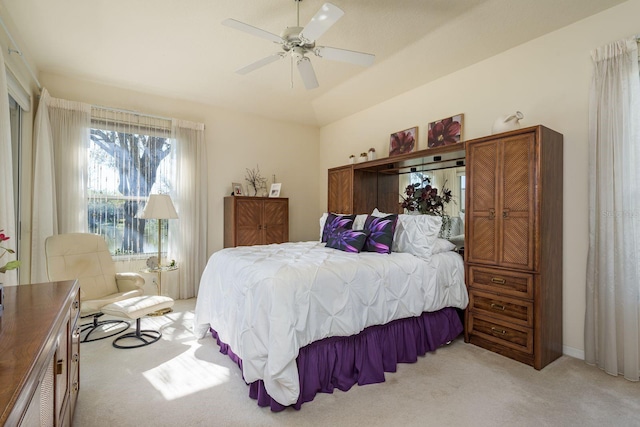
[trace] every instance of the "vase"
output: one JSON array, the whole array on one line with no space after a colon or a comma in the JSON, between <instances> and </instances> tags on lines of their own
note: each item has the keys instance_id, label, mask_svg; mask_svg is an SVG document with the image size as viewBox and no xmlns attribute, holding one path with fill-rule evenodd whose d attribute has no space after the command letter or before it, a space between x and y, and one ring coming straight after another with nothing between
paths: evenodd
<instances>
[{"instance_id":1,"label":"vase","mask_svg":"<svg viewBox=\"0 0 640 427\"><path fill-rule=\"evenodd\" d=\"M492 134L504 132L520 128L520 124L519 121L524 118L523 114L519 111L516 111L514 114L498 117L494 122L492 129Z\"/></svg>"},{"instance_id":2,"label":"vase","mask_svg":"<svg viewBox=\"0 0 640 427\"><path fill-rule=\"evenodd\" d=\"M376 156L375 155L375 151L369 151L367 157L369 161L374 160L375 160Z\"/></svg>"}]
</instances>

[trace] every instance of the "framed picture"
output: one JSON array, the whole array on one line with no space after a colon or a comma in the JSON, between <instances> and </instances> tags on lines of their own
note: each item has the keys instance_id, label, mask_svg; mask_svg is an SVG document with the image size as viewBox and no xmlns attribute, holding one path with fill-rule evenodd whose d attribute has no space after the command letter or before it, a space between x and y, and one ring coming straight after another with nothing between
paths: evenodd
<instances>
[{"instance_id":1,"label":"framed picture","mask_svg":"<svg viewBox=\"0 0 640 427\"><path fill-rule=\"evenodd\" d=\"M281 183L273 183L270 188L269 197L279 197L281 189Z\"/></svg>"},{"instance_id":2,"label":"framed picture","mask_svg":"<svg viewBox=\"0 0 640 427\"><path fill-rule=\"evenodd\" d=\"M389 156L394 156L409 153L416 151L418 143L418 126L391 134L390 139L389 152Z\"/></svg>"},{"instance_id":3,"label":"framed picture","mask_svg":"<svg viewBox=\"0 0 640 427\"><path fill-rule=\"evenodd\" d=\"M461 141L463 122L463 114L460 114L440 120L429 123L428 128L428 140L427 142L428 148L443 146L457 143Z\"/></svg>"},{"instance_id":4,"label":"framed picture","mask_svg":"<svg viewBox=\"0 0 640 427\"><path fill-rule=\"evenodd\" d=\"M237 183L233 182L232 185L233 191L233 195L238 196L243 196L245 195L243 189L243 187L241 183Z\"/></svg>"}]
</instances>

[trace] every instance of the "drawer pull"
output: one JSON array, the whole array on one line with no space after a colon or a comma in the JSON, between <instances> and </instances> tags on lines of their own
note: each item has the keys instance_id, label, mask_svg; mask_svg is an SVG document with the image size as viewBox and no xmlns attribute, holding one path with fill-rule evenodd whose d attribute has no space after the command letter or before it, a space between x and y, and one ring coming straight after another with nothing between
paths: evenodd
<instances>
[{"instance_id":1,"label":"drawer pull","mask_svg":"<svg viewBox=\"0 0 640 427\"><path fill-rule=\"evenodd\" d=\"M502 278L498 278L494 277L490 279L492 283L504 285L506 282L506 280Z\"/></svg>"},{"instance_id":2,"label":"drawer pull","mask_svg":"<svg viewBox=\"0 0 640 427\"><path fill-rule=\"evenodd\" d=\"M493 303L491 303L491 308L503 311L505 310L505 306L499 304Z\"/></svg>"},{"instance_id":3,"label":"drawer pull","mask_svg":"<svg viewBox=\"0 0 640 427\"><path fill-rule=\"evenodd\" d=\"M506 331L501 329L499 329L495 327L491 327L491 330L493 334L500 335L505 335L506 333Z\"/></svg>"}]
</instances>

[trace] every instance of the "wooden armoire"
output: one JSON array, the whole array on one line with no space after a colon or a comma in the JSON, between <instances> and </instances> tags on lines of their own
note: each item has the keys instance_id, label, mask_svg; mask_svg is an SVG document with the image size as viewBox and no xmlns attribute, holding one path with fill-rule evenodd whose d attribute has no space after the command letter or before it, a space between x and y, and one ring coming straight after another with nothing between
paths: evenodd
<instances>
[{"instance_id":1,"label":"wooden armoire","mask_svg":"<svg viewBox=\"0 0 640 427\"><path fill-rule=\"evenodd\" d=\"M226 196L224 200L224 247L259 245L288 242L289 238L289 211L288 198L249 197L239 196Z\"/></svg>"},{"instance_id":2,"label":"wooden armoire","mask_svg":"<svg viewBox=\"0 0 640 427\"><path fill-rule=\"evenodd\" d=\"M465 340L477 345L540 369L562 355L562 301L563 135L542 126L535 126L466 142L466 159L465 268L470 301L466 313Z\"/></svg>"}]
</instances>

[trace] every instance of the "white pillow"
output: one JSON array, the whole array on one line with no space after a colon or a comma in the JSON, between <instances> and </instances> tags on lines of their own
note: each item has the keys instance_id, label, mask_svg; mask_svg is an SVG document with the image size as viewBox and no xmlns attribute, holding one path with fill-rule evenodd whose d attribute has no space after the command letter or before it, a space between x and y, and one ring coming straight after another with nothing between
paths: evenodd
<instances>
[{"instance_id":1,"label":"white pillow","mask_svg":"<svg viewBox=\"0 0 640 427\"><path fill-rule=\"evenodd\" d=\"M447 239L437 238L435 242L432 250L432 254L434 254L451 251L455 249L457 245Z\"/></svg>"},{"instance_id":2,"label":"white pillow","mask_svg":"<svg viewBox=\"0 0 640 427\"><path fill-rule=\"evenodd\" d=\"M368 215L364 214L362 215L357 215L354 221L352 228L354 230L363 230L366 219ZM324 228L328 214L329 213L323 213L319 220L320 228L320 235L319 240L322 241L322 237ZM338 215L344 215L342 214L335 214Z\"/></svg>"},{"instance_id":3,"label":"white pillow","mask_svg":"<svg viewBox=\"0 0 640 427\"><path fill-rule=\"evenodd\" d=\"M435 243L442 225L442 218L438 216L428 215L410 215L402 214L398 216L398 221L395 232L392 251L410 253L427 261L430 261Z\"/></svg>"}]
</instances>

